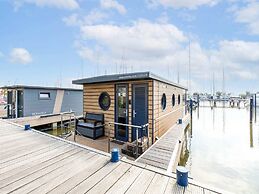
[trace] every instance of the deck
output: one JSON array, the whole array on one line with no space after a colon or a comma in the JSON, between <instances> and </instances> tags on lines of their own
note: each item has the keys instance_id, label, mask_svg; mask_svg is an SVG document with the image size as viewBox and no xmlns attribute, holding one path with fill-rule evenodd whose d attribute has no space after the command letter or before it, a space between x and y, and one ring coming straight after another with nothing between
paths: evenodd
<instances>
[{"instance_id":1,"label":"deck","mask_svg":"<svg viewBox=\"0 0 259 194\"><path fill-rule=\"evenodd\" d=\"M0 194L13 193L74 193L78 194L83 193L153 193L157 194L162 193L200 193L204 194L211 193L217 193L191 182L187 188L177 186L174 174L163 172L158 169L145 164L141 164L136 162L123 159L117 163L111 163L109 154L52 136L34 130L24 131L22 126L21 126L0 119Z\"/></svg>"},{"instance_id":2,"label":"deck","mask_svg":"<svg viewBox=\"0 0 259 194\"><path fill-rule=\"evenodd\" d=\"M175 171L177 164L178 159L179 159L181 143L184 136L184 131L188 125L189 123L189 116L187 116L183 119L183 123L174 125L171 129L169 129L167 133L165 133L162 137L137 159L137 161L146 164L154 166L160 168L169 172Z\"/></svg>"},{"instance_id":3,"label":"deck","mask_svg":"<svg viewBox=\"0 0 259 194\"><path fill-rule=\"evenodd\" d=\"M73 119L73 115L72 118L68 115L63 115L62 119L61 116L62 115L52 115L45 117L44 116L46 115L41 115L43 116L33 116L10 119L7 119L10 121L20 125L30 124L31 127L34 127L44 125L55 123L61 122L61 120L66 121ZM83 116L79 116L77 117L81 117Z\"/></svg>"}]
</instances>

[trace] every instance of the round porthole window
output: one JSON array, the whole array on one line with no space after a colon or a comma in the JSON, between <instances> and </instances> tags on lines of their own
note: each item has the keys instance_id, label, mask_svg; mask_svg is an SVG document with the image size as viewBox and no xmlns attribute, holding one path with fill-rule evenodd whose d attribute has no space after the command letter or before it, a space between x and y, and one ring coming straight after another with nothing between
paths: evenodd
<instances>
[{"instance_id":1,"label":"round porthole window","mask_svg":"<svg viewBox=\"0 0 259 194\"><path fill-rule=\"evenodd\" d=\"M161 104L162 110L165 110L166 106L166 96L164 92L161 99Z\"/></svg>"},{"instance_id":2,"label":"round porthole window","mask_svg":"<svg viewBox=\"0 0 259 194\"><path fill-rule=\"evenodd\" d=\"M181 100L180 93L178 96L178 106L180 104Z\"/></svg>"},{"instance_id":3,"label":"round porthole window","mask_svg":"<svg viewBox=\"0 0 259 194\"><path fill-rule=\"evenodd\" d=\"M99 105L101 109L106 111L107 110L109 109L111 101L110 96L107 92L102 92L99 97Z\"/></svg>"},{"instance_id":4,"label":"round porthole window","mask_svg":"<svg viewBox=\"0 0 259 194\"><path fill-rule=\"evenodd\" d=\"M175 94L173 94L172 97L172 105L174 108L175 104Z\"/></svg>"}]
</instances>

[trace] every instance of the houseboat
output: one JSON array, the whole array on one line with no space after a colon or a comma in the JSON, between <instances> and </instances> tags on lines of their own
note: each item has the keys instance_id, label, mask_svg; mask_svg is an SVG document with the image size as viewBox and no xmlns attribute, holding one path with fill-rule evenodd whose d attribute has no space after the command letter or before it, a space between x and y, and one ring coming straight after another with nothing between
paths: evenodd
<instances>
[{"instance_id":1,"label":"houseboat","mask_svg":"<svg viewBox=\"0 0 259 194\"><path fill-rule=\"evenodd\" d=\"M168 130L187 114L186 107L186 98L187 88L158 76L150 72L138 72L136 73L116 74L110 75L106 75L75 80L71 83L76 84L83 85L83 112L86 113L102 114L104 118L105 129L103 134L106 136L112 137L119 141L128 142L133 142L136 138L136 133L135 126L148 126L148 135L150 142L154 143L156 139L162 136ZM138 137L145 135L144 133L137 133Z\"/></svg>"},{"instance_id":2,"label":"houseboat","mask_svg":"<svg viewBox=\"0 0 259 194\"><path fill-rule=\"evenodd\" d=\"M76 115L82 115L83 111L82 107L83 103L82 97L83 95L83 90L79 89L66 88L50 87L31 86L19 85L12 86L6 86L1 88L7 91L7 104L6 108L7 114L7 118L16 118L33 116L51 114L57 114L61 112L74 111Z\"/></svg>"}]
</instances>

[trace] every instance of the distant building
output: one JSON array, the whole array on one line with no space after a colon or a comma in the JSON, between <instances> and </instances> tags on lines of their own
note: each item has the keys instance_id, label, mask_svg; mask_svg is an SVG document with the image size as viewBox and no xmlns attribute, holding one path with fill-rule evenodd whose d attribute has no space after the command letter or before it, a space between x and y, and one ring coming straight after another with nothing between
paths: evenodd
<instances>
[{"instance_id":1,"label":"distant building","mask_svg":"<svg viewBox=\"0 0 259 194\"><path fill-rule=\"evenodd\" d=\"M82 97L84 92L80 89L63 88L53 87L28 86L23 85L16 85L12 86L6 86L1 88L7 90L7 107L6 109L8 118L15 118L31 116L49 114L53 114L63 112L74 111L77 115L81 115L83 111L83 101Z\"/></svg>"}]
</instances>

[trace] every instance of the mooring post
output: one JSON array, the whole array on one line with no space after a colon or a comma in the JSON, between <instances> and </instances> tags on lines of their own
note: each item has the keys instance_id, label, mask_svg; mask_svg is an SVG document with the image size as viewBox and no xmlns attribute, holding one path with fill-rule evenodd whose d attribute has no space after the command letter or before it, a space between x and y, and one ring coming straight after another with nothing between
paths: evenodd
<instances>
[{"instance_id":1,"label":"mooring post","mask_svg":"<svg viewBox=\"0 0 259 194\"><path fill-rule=\"evenodd\" d=\"M197 105L199 109L200 101L200 97L198 93L197 98Z\"/></svg>"},{"instance_id":2,"label":"mooring post","mask_svg":"<svg viewBox=\"0 0 259 194\"><path fill-rule=\"evenodd\" d=\"M253 117L253 98L250 98L250 123L252 123Z\"/></svg>"},{"instance_id":3,"label":"mooring post","mask_svg":"<svg viewBox=\"0 0 259 194\"><path fill-rule=\"evenodd\" d=\"M190 123L192 129L192 127L193 113L193 101L194 100L190 99L190 118L191 122Z\"/></svg>"},{"instance_id":4,"label":"mooring post","mask_svg":"<svg viewBox=\"0 0 259 194\"><path fill-rule=\"evenodd\" d=\"M255 121L256 123L256 119L257 109L256 111L257 107L257 96L255 92L254 99L254 103L255 117Z\"/></svg>"}]
</instances>

